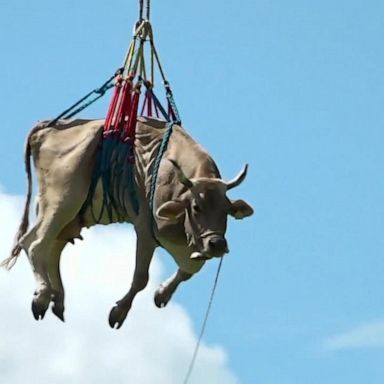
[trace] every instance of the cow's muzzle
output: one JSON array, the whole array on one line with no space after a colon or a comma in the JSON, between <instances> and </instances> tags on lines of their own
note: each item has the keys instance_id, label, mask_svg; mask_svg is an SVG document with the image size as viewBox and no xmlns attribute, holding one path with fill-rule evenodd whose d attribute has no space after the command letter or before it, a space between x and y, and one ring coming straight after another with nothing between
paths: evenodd
<instances>
[{"instance_id":1,"label":"cow's muzzle","mask_svg":"<svg viewBox=\"0 0 384 384\"><path fill-rule=\"evenodd\" d=\"M215 234L213 236L212 234L209 236L202 236L204 243L204 252L193 252L190 257L191 259L198 260L208 260L214 257L221 257L225 254L229 252L227 242L223 236Z\"/></svg>"},{"instance_id":2,"label":"cow's muzzle","mask_svg":"<svg viewBox=\"0 0 384 384\"><path fill-rule=\"evenodd\" d=\"M226 239L224 237L215 235L215 236L210 237L208 240L208 253L214 257L221 256L222 256L226 253L228 253L228 248Z\"/></svg>"}]
</instances>

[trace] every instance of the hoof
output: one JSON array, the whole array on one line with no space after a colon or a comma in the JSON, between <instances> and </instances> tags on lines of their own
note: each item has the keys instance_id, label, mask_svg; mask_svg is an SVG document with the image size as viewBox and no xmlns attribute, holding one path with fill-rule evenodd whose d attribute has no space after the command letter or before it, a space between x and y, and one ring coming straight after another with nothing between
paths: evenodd
<instances>
[{"instance_id":1,"label":"hoof","mask_svg":"<svg viewBox=\"0 0 384 384\"><path fill-rule=\"evenodd\" d=\"M35 295L35 296L32 302L32 311L35 319L38 320L42 320L44 317L49 305L50 301L50 295L42 294L38 295Z\"/></svg>"},{"instance_id":2,"label":"hoof","mask_svg":"<svg viewBox=\"0 0 384 384\"><path fill-rule=\"evenodd\" d=\"M165 288L162 286L161 285L155 293L154 298L155 305L159 308L163 308L167 305L170 300L172 295L166 292Z\"/></svg>"},{"instance_id":3,"label":"hoof","mask_svg":"<svg viewBox=\"0 0 384 384\"><path fill-rule=\"evenodd\" d=\"M52 307L52 311L54 315L58 317L60 320L64 322L64 293L57 290L52 290L51 300L53 304Z\"/></svg>"},{"instance_id":4,"label":"hoof","mask_svg":"<svg viewBox=\"0 0 384 384\"><path fill-rule=\"evenodd\" d=\"M52 311L54 315L58 317L62 322L65 322L64 315L64 305L61 303L54 302L52 307Z\"/></svg>"},{"instance_id":5,"label":"hoof","mask_svg":"<svg viewBox=\"0 0 384 384\"><path fill-rule=\"evenodd\" d=\"M117 305L113 307L110 313L109 318L109 325L114 329L118 329L121 327L125 320L127 316L128 312L129 309L123 308L121 305L117 304Z\"/></svg>"}]
</instances>

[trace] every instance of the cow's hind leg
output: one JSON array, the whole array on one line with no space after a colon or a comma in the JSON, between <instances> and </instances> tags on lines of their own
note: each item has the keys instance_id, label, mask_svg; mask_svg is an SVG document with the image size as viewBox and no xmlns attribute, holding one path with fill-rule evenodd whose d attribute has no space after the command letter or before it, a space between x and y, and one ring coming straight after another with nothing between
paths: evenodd
<instances>
[{"instance_id":1,"label":"cow's hind leg","mask_svg":"<svg viewBox=\"0 0 384 384\"><path fill-rule=\"evenodd\" d=\"M41 241L38 236L38 229L41 224L41 220L38 221L35 226L28 231L19 241L20 246L24 249L28 257L36 283L36 287L32 304L32 309L34 316L37 320L44 317L45 312L49 305L51 293L51 289L43 258L39 257L40 252L39 250ZM39 298L40 303L38 305L35 299Z\"/></svg>"},{"instance_id":2,"label":"cow's hind leg","mask_svg":"<svg viewBox=\"0 0 384 384\"><path fill-rule=\"evenodd\" d=\"M112 309L109 316L109 323L111 327L119 329L122 325L132 305L133 300L138 292L142 291L146 286L148 282L150 265L156 245L149 235L145 236L137 234L136 261L135 269L131 286L127 294L120 300L116 304Z\"/></svg>"},{"instance_id":3,"label":"cow's hind leg","mask_svg":"<svg viewBox=\"0 0 384 384\"><path fill-rule=\"evenodd\" d=\"M32 311L35 318L37 320L43 319L51 300L52 291L47 271L46 264L47 254L49 254L52 244L44 239L38 238L32 242L28 250L28 255L36 281L36 288L32 302Z\"/></svg>"},{"instance_id":4,"label":"cow's hind leg","mask_svg":"<svg viewBox=\"0 0 384 384\"><path fill-rule=\"evenodd\" d=\"M64 297L61 281L59 274L48 273L50 269L58 271L59 259L62 250L65 244L63 241L57 239L60 233L67 223L72 221L79 209L78 202L74 205L71 200L68 204L62 204L59 210L55 209L50 210L46 209L40 211L41 218L38 219L37 223L21 241L21 244L27 252L35 277L37 286L32 303L32 311L36 320L43 319L46 312L52 299L57 302L54 313L59 316L61 311L60 303Z\"/></svg>"},{"instance_id":5,"label":"cow's hind leg","mask_svg":"<svg viewBox=\"0 0 384 384\"><path fill-rule=\"evenodd\" d=\"M157 307L161 308L166 306L179 285L180 283L185 281L189 279L193 276L191 273L187 273L180 269L166 281L162 283L155 293L154 298L155 303Z\"/></svg>"}]
</instances>

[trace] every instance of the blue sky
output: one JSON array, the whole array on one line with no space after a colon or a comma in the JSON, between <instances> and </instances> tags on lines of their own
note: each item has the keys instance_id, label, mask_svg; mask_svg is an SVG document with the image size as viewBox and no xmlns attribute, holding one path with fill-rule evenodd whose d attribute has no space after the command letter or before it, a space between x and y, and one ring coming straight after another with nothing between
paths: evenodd
<instances>
[{"instance_id":1,"label":"blue sky","mask_svg":"<svg viewBox=\"0 0 384 384\"><path fill-rule=\"evenodd\" d=\"M247 161L250 165L249 179L230 196L245 199L257 210L252 218L239 222L231 221L228 232L231 254L225 259L212 314L204 340L208 346L220 346L227 353L225 367L243 384L383 383L384 375L383 221L384 216L383 147L384 53L382 48L384 5L378 1L241 0L236 2L153 0L152 18L161 59L173 87L185 128L207 148L216 160L225 178L232 178ZM3 204L25 193L22 153L25 136L36 120L53 117L88 91L101 84L121 63L131 36L132 25L137 16L136 1L91 2L87 0L53 2L21 0L0 4L1 89L0 93L3 127L0 145L0 183L3 188ZM217 265L212 263L177 292L175 302L182 307L198 333ZM33 321L29 311L30 290L20 288L25 302L15 309L15 316L26 316L25 325ZM40 335L46 329L64 337L71 325L70 317L65 326L37 324ZM88 117L104 117L108 101L108 97L82 115ZM165 252L158 252L165 277L175 267ZM21 286L23 282L16 269L9 276L2 273L1 278ZM101 320L92 329L95 334L105 334ZM12 239L11 234L1 240L3 250ZM93 289L94 294L105 289L101 280ZM123 342L129 344L129 332L123 328L119 332L127 335ZM7 323L8 334L19 332ZM67 306L77 306L75 294ZM72 383L81 380L74 372ZM153 306L149 298L142 305Z\"/></svg>"}]
</instances>

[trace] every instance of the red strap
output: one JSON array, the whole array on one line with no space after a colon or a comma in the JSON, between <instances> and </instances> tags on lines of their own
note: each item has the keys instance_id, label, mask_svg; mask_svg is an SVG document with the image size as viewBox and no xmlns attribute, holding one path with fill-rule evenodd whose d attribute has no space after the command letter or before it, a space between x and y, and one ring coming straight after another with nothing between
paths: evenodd
<instances>
[{"instance_id":1,"label":"red strap","mask_svg":"<svg viewBox=\"0 0 384 384\"><path fill-rule=\"evenodd\" d=\"M129 115L128 121L126 121L124 125L122 139L125 141L133 141L135 136L135 127L136 125L138 108L140 96L140 90L136 89L134 92L132 99L131 109Z\"/></svg>"},{"instance_id":2,"label":"red strap","mask_svg":"<svg viewBox=\"0 0 384 384\"><path fill-rule=\"evenodd\" d=\"M116 113L114 126L116 131L120 132L121 131L121 127L130 111L131 103L131 83L130 81L126 81L123 86L121 93L121 96L117 106L116 107Z\"/></svg>"},{"instance_id":3,"label":"red strap","mask_svg":"<svg viewBox=\"0 0 384 384\"><path fill-rule=\"evenodd\" d=\"M122 80L122 76L118 76L116 80L116 83L113 96L112 97L107 114L104 127L104 134L108 134L108 133L111 129L111 128L113 117L115 113L116 108L122 89L121 84Z\"/></svg>"}]
</instances>

